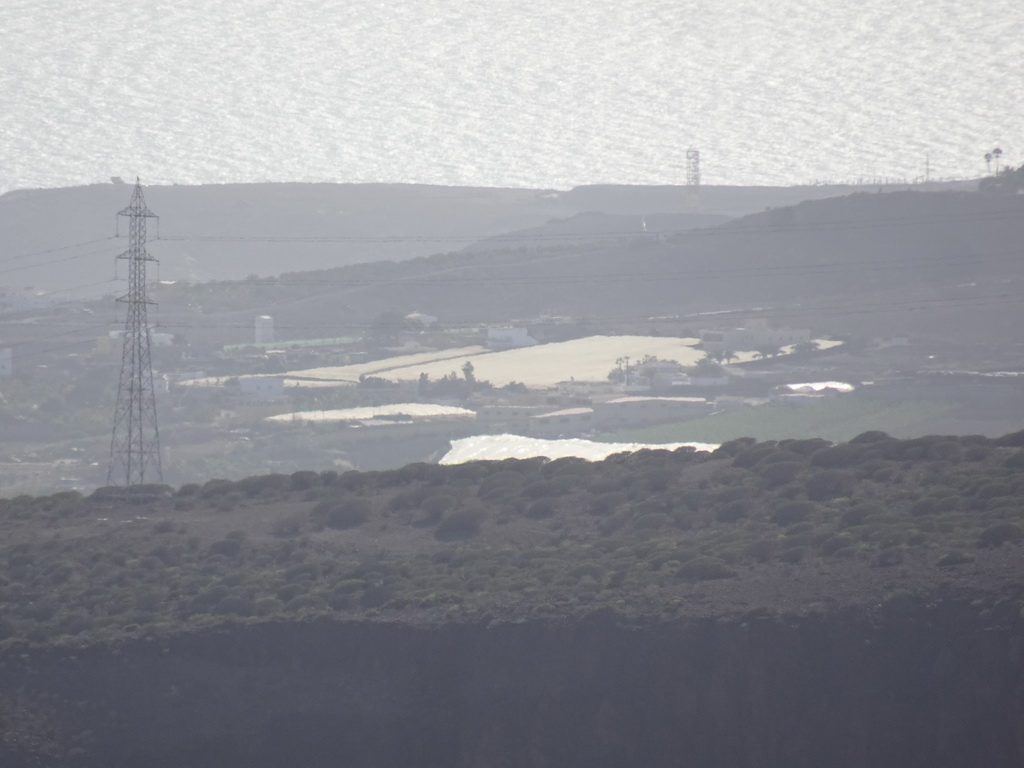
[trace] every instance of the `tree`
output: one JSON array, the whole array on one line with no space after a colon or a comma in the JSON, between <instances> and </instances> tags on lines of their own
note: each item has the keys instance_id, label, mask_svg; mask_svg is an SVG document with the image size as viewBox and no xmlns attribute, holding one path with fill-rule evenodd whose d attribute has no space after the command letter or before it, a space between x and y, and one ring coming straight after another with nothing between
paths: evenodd
<instances>
[{"instance_id":1,"label":"tree","mask_svg":"<svg viewBox=\"0 0 1024 768\"><path fill-rule=\"evenodd\" d=\"M475 371L472 362L467 360L462 367L462 372L466 382L472 387L476 382Z\"/></svg>"},{"instance_id":2,"label":"tree","mask_svg":"<svg viewBox=\"0 0 1024 768\"><path fill-rule=\"evenodd\" d=\"M694 374L700 378L719 378L725 375L725 369L721 364L706 354L705 357L699 360L694 367Z\"/></svg>"},{"instance_id":3,"label":"tree","mask_svg":"<svg viewBox=\"0 0 1024 768\"><path fill-rule=\"evenodd\" d=\"M763 345L758 347L756 351L760 356L761 358L774 357L778 355L782 349L777 345Z\"/></svg>"},{"instance_id":4,"label":"tree","mask_svg":"<svg viewBox=\"0 0 1024 768\"><path fill-rule=\"evenodd\" d=\"M820 346L818 342L810 340L812 341L802 341L793 346L793 355L802 355L809 354L818 350Z\"/></svg>"},{"instance_id":5,"label":"tree","mask_svg":"<svg viewBox=\"0 0 1024 768\"><path fill-rule=\"evenodd\" d=\"M401 332L407 328L407 322L404 315L396 311L390 310L379 313L372 321L367 340L368 346L372 352L383 348L396 346L399 342Z\"/></svg>"}]
</instances>

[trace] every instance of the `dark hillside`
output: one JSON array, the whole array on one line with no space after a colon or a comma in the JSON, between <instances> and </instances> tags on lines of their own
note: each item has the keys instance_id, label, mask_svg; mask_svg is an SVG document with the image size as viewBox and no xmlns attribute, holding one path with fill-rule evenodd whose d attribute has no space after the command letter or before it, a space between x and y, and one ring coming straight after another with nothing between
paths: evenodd
<instances>
[{"instance_id":1,"label":"dark hillside","mask_svg":"<svg viewBox=\"0 0 1024 768\"><path fill-rule=\"evenodd\" d=\"M1016 767L1024 757L1024 570L1024 438L934 437L900 441L875 431L838 446L817 439L727 443L714 453L643 451L592 464L580 460L483 462L450 467L416 464L388 472L271 475L172 488L102 489L85 499L74 493L0 501L0 757L8 767L120 768L330 766L678 766L681 755L699 765L744 768Z\"/></svg>"},{"instance_id":2,"label":"dark hillside","mask_svg":"<svg viewBox=\"0 0 1024 768\"><path fill-rule=\"evenodd\" d=\"M547 314L624 318L734 310L762 315L825 332L871 335L911 334L963 340L1016 341L1024 305L1020 300L1021 260L1020 244L1024 239L1024 196L991 196L972 193L895 192L822 200L756 214L713 228L681 234L664 241L642 236L612 245L561 246L480 254L453 254L399 264L364 265L261 285L262 307L289 326L314 316L325 322L366 322L384 308L419 309L449 322L496 321ZM249 316L252 311L218 316L225 326Z\"/></svg>"},{"instance_id":3,"label":"dark hillside","mask_svg":"<svg viewBox=\"0 0 1024 768\"><path fill-rule=\"evenodd\" d=\"M707 217L732 217L807 200L846 195L855 188L830 186L778 188L704 187L697 201L682 187L604 186L584 187L568 191L455 187L407 184L256 183L194 186L182 185L145 187L147 203L162 219L148 234L167 238L151 245L152 254L161 260L160 277L165 280L239 280L249 275L275 275L390 259L397 261L456 250L476 241L591 211L613 215L676 214L690 220L686 228ZM124 183L58 189L18 190L0 196L0 287L32 287L39 292L88 287L58 299L100 295L113 289L98 282L113 276L113 257L127 247L125 238L115 240L115 214L128 204L132 188Z\"/></svg>"},{"instance_id":4,"label":"dark hillside","mask_svg":"<svg viewBox=\"0 0 1024 768\"><path fill-rule=\"evenodd\" d=\"M617 455L597 464L576 459L481 462L452 467L416 464L389 471L254 476L237 482L217 480L172 491L160 485L138 496L101 488L85 499L75 492L0 501L4 607L0 621L5 645L93 642L139 633L184 631L201 626L285 617L383 615L427 622L484 615L500 620L611 609L630 617L714 616L872 605L898 588L922 599L941 586L995 594L1018 576L1004 570L1020 556L1024 462L1017 438L931 437L900 441L870 432L852 442L832 447L823 440L733 441L712 454L661 450Z\"/></svg>"}]
</instances>

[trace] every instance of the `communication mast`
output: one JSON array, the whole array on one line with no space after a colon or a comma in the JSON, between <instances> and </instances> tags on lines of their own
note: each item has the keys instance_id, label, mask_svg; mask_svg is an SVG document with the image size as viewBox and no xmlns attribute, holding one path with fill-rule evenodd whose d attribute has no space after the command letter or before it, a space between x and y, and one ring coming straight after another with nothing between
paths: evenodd
<instances>
[{"instance_id":1,"label":"communication mast","mask_svg":"<svg viewBox=\"0 0 1024 768\"><path fill-rule=\"evenodd\" d=\"M696 149L688 149L686 152L686 184L688 187L699 188L701 180L700 161L700 152Z\"/></svg>"},{"instance_id":2,"label":"communication mast","mask_svg":"<svg viewBox=\"0 0 1024 768\"><path fill-rule=\"evenodd\" d=\"M147 218L158 218L146 206L140 182L137 178L130 204L117 215L129 218L129 249L116 258L127 260L129 267L129 293L116 300L127 305L127 315L124 329L122 359L111 445L107 484L129 486L162 481L159 441L150 351L150 336L147 315L147 306L156 303L148 299L146 288L146 262L157 261L146 252Z\"/></svg>"}]
</instances>

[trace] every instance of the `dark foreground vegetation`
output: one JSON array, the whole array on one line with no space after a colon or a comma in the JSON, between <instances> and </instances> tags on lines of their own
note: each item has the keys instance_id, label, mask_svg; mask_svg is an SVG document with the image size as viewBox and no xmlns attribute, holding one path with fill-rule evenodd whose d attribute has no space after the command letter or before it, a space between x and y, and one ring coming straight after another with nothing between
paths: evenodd
<instances>
[{"instance_id":1,"label":"dark foreground vegetation","mask_svg":"<svg viewBox=\"0 0 1024 768\"><path fill-rule=\"evenodd\" d=\"M763 768L1017 767L1024 758L1024 567L1024 435L897 440L873 431L840 446L816 439L728 442L713 454L658 450L613 456L604 462L515 460L446 467L418 464L387 472L299 473L184 485L0 500L0 765L78 768L278 768L282 765L450 768L676 766Z\"/></svg>"},{"instance_id":2,"label":"dark foreground vegetation","mask_svg":"<svg viewBox=\"0 0 1024 768\"><path fill-rule=\"evenodd\" d=\"M1019 567L1024 527L1024 433L993 440L969 436L895 440L881 433L866 433L843 445L816 439L773 441L735 440L710 455L686 449L616 455L598 464L575 459L486 461L457 466L414 464L395 471L269 475L179 487L105 488L83 498L74 492L0 500L0 648L53 644L89 644L239 622L368 617L428 623L462 619L580 615L606 608L627 618L820 612L848 605L900 604L932 600L941 590L977 590L977 599L1010 621L1024 620L1024 568Z\"/></svg>"}]
</instances>

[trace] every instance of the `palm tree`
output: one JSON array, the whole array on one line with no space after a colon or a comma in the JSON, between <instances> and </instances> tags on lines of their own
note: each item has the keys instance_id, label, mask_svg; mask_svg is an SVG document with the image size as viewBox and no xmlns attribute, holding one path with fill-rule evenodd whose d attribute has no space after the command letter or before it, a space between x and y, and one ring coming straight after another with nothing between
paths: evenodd
<instances>
[{"instance_id":1,"label":"palm tree","mask_svg":"<svg viewBox=\"0 0 1024 768\"><path fill-rule=\"evenodd\" d=\"M984 157L987 167L987 173L991 173L991 164L993 157L992 153L985 153Z\"/></svg>"},{"instance_id":2,"label":"palm tree","mask_svg":"<svg viewBox=\"0 0 1024 768\"><path fill-rule=\"evenodd\" d=\"M995 171L997 175L999 172L999 164L1001 156L1003 152L1001 148L997 147L992 151L992 155L995 161Z\"/></svg>"}]
</instances>

